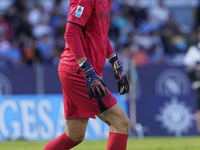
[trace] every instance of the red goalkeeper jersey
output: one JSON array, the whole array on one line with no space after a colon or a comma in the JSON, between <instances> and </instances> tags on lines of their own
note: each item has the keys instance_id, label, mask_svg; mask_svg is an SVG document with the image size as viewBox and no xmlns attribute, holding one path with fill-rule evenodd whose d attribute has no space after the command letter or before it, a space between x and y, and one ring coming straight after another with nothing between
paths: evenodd
<instances>
[{"instance_id":1,"label":"red goalkeeper jersey","mask_svg":"<svg viewBox=\"0 0 200 150\"><path fill-rule=\"evenodd\" d=\"M105 63L106 58L108 55L108 36L110 17L111 1L113 0L71 0L70 5L68 21L67 23L72 23L77 25L81 27L83 31L82 35L80 35L81 41L85 55L95 70L97 74L102 75L102 71ZM66 39L65 48L63 52L62 52L58 70L63 71L70 70L71 67L78 66L78 65L74 56L68 45L67 41Z\"/></svg>"}]
</instances>

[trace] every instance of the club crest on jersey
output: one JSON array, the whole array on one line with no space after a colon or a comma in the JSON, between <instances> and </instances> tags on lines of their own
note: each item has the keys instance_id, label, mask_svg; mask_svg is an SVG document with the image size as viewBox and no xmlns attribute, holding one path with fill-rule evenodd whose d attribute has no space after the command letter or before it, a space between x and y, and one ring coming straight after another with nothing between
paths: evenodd
<instances>
[{"instance_id":1,"label":"club crest on jersey","mask_svg":"<svg viewBox=\"0 0 200 150\"><path fill-rule=\"evenodd\" d=\"M78 5L78 7L77 8L74 16L79 17L77 18L81 18L82 12L83 14L84 7Z\"/></svg>"}]
</instances>

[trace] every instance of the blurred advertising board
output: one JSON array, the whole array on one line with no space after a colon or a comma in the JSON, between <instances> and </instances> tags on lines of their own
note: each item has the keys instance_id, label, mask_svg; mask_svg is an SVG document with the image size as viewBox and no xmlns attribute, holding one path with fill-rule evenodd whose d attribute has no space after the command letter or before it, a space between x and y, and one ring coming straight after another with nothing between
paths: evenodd
<instances>
[{"instance_id":1,"label":"blurred advertising board","mask_svg":"<svg viewBox=\"0 0 200 150\"><path fill-rule=\"evenodd\" d=\"M0 97L0 141L9 140L25 139L26 140L49 140L58 136L64 132L65 126L65 122L63 109L62 94L48 94L46 95L22 95L4 96ZM86 139L91 140L104 139L108 137L109 130L109 126L104 123L99 119L90 119L88 125L86 133ZM126 102L122 99L124 98L118 94L114 94L118 101L121 106L127 114Z\"/></svg>"},{"instance_id":2,"label":"blurred advertising board","mask_svg":"<svg viewBox=\"0 0 200 150\"><path fill-rule=\"evenodd\" d=\"M131 121L139 123L144 127L145 132L152 136L171 136L194 135L196 134L195 116L196 106L196 100L194 91L191 88L191 84L185 72L185 68L182 66L158 65L148 65L150 66L137 67L135 72L132 73L136 81L130 81L131 84L135 83L136 92L132 91L129 93L133 100L135 106L131 107L127 106L129 108L126 112L132 113L128 115L131 116L133 111L134 119L131 119ZM22 135L22 123L24 123L21 117L22 109L26 112L30 112L29 108L25 108L34 106L34 111L39 109L38 103L45 103L41 110L47 117L47 121L52 120L52 119L48 119L48 115L52 116L54 122L57 116L53 116L58 112L57 108L59 104L58 102L62 101L61 91L62 92L60 81L58 76L57 67L41 67L29 68L23 67L25 68L13 68L4 70L0 70L0 138L4 140L7 135L18 135ZM51 126L47 126L48 122L42 122L37 113L36 116L40 125L35 127L41 130L40 135L35 134L38 138L36 139L46 139L41 135L44 131L44 137L46 133L53 135L51 138L61 133L60 128L54 123L53 127ZM117 93L117 86L114 76L113 78L112 68L108 67L104 67L103 74L104 80L107 82L108 88L112 93ZM13 117L7 119L11 119L2 125L2 115L5 119L5 109L2 109L2 104L10 106L8 107L13 107L13 110L10 109L6 110L6 114L11 113ZM100 129L95 131L102 135L90 134L87 131L86 138L93 139L104 137L103 133ZM35 126L28 127L24 129L34 129ZM11 98L11 103L7 104L8 98ZM56 113L53 115L51 114L54 108ZM89 127L88 131L95 130ZM98 124L96 119L93 124ZM23 100L25 104L21 104L21 100ZM4 96L9 94L14 96ZM47 101L42 101L46 97ZM15 129L20 128L20 132ZM128 104L132 105L132 101ZM2 131L2 127L6 129ZM128 96L127 93L125 100ZM53 128L54 130L48 131ZM131 72L130 77L131 79Z\"/></svg>"},{"instance_id":3,"label":"blurred advertising board","mask_svg":"<svg viewBox=\"0 0 200 150\"><path fill-rule=\"evenodd\" d=\"M40 66L36 67L22 67L16 68L0 69L0 98L2 95L15 94L58 94L62 93L62 90L60 80L58 74L57 67L47 67ZM104 79L106 82L111 93L112 92L117 92L117 86L116 81L113 75L112 68L110 67L105 67L103 71L104 75Z\"/></svg>"},{"instance_id":4,"label":"blurred advertising board","mask_svg":"<svg viewBox=\"0 0 200 150\"><path fill-rule=\"evenodd\" d=\"M139 68L137 68L138 78L139 95L136 101L137 108L136 112L137 116L137 122L141 124L144 128L146 134L156 136L177 136L179 137L185 135L196 135L195 113L196 109L196 100L194 92L191 88L191 84L189 79L188 79L187 75L183 66L175 67L164 65L156 65L154 66L150 66Z\"/></svg>"}]
</instances>

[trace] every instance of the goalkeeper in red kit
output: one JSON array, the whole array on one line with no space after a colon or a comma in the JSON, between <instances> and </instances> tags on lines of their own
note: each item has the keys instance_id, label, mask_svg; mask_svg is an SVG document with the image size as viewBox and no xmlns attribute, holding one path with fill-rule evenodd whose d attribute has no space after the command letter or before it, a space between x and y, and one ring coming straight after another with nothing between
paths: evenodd
<instances>
[{"instance_id":1,"label":"goalkeeper in red kit","mask_svg":"<svg viewBox=\"0 0 200 150\"><path fill-rule=\"evenodd\" d=\"M119 105L116 99L106 87L106 84L102 77L102 72L106 59L108 59L113 68L114 77L116 78L120 94L126 94L129 90L129 84L128 79L124 72L120 62L113 49L110 43L108 36L110 18L111 0L70 0L70 6L68 19L66 27L65 38L66 42L64 51L62 52L58 70L63 92L63 99L66 128L63 134L47 143L44 150L68 150L76 146L84 140L87 125L89 118L94 118L97 116L110 126L109 136L107 146L107 150L126 150L127 141L129 132L130 125L128 117Z\"/></svg>"}]
</instances>

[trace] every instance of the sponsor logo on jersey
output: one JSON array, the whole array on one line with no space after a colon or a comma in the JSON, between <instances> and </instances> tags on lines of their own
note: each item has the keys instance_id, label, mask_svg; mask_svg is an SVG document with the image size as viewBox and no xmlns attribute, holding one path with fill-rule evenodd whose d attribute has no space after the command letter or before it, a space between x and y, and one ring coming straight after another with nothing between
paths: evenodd
<instances>
[{"instance_id":1,"label":"sponsor logo on jersey","mask_svg":"<svg viewBox=\"0 0 200 150\"><path fill-rule=\"evenodd\" d=\"M108 11L102 11L99 16L100 20L104 19L105 20L110 18L110 10L106 10Z\"/></svg>"},{"instance_id":2,"label":"sponsor logo on jersey","mask_svg":"<svg viewBox=\"0 0 200 150\"><path fill-rule=\"evenodd\" d=\"M84 7L78 5L78 6L74 15L75 16L79 18L81 18L84 8Z\"/></svg>"}]
</instances>

